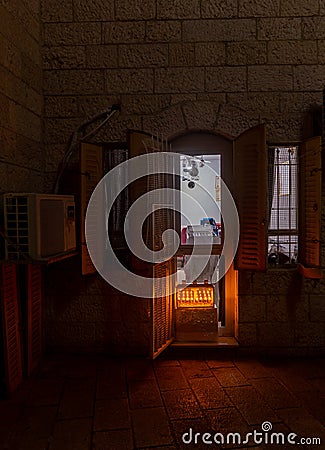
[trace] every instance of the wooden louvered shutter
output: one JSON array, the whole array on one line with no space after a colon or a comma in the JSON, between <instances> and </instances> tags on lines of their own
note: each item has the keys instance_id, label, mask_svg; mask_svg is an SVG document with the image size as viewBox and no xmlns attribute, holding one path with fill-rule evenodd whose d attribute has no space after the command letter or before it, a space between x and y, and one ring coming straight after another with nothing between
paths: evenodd
<instances>
[{"instance_id":1,"label":"wooden louvered shutter","mask_svg":"<svg viewBox=\"0 0 325 450\"><path fill-rule=\"evenodd\" d=\"M298 248L299 256L299 262L306 268L319 268L320 264L320 249L321 227L321 182L322 178L321 171L321 137L317 136L307 140L300 145L300 164L299 168L300 172L300 201L299 244ZM317 272L302 270L302 273L307 277L318 278Z\"/></svg>"},{"instance_id":2,"label":"wooden louvered shutter","mask_svg":"<svg viewBox=\"0 0 325 450\"><path fill-rule=\"evenodd\" d=\"M7 393L13 393L22 382L22 354L20 328L20 318L18 302L17 285L17 272L15 264L7 263L1 264L1 305L2 325L3 335L2 339L3 345L5 375L5 382Z\"/></svg>"},{"instance_id":3,"label":"wooden louvered shutter","mask_svg":"<svg viewBox=\"0 0 325 450\"><path fill-rule=\"evenodd\" d=\"M27 372L29 376L33 372L40 366L42 355L42 269L40 264L28 264L27 269L27 353Z\"/></svg>"},{"instance_id":4,"label":"wooden louvered shutter","mask_svg":"<svg viewBox=\"0 0 325 450\"><path fill-rule=\"evenodd\" d=\"M164 350L168 347L173 340L172 320L173 308L173 287L164 281L172 272L172 260L154 265L153 272L154 283L153 288L153 297L151 306L152 330L151 353L151 358L154 359Z\"/></svg>"},{"instance_id":5,"label":"wooden louvered shutter","mask_svg":"<svg viewBox=\"0 0 325 450\"><path fill-rule=\"evenodd\" d=\"M153 168L157 174L149 178L149 189L161 189L166 188L173 189L174 196L169 193L171 192L161 192L159 199L159 203L157 203L153 206L160 208L154 210L151 218L152 232L152 247L155 252L163 248L162 236L165 230L175 229L175 213L174 208L176 190L175 189L175 177L173 174L173 170L174 162L173 158L167 156L157 166ZM167 245L172 245L172 242L167 242ZM166 153L166 146L162 149ZM159 151L159 147L156 147L155 151Z\"/></svg>"},{"instance_id":6,"label":"wooden louvered shutter","mask_svg":"<svg viewBox=\"0 0 325 450\"><path fill-rule=\"evenodd\" d=\"M129 154L130 158L142 155L156 151L159 147L159 142L150 135L150 134L139 131L130 131L128 136ZM161 173L157 173L163 168L156 167L157 174L144 177L133 182L130 189L130 204L134 203L139 197L145 194L150 190L161 188L167 185L166 183L167 177ZM149 220L145 221L143 227L143 238L147 246L152 249L154 248L158 249L157 242L161 239L157 238L157 232L163 232L167 227L167 223L164 223L163 219L167 217L162 210L157 210ZM155 226L160 219L159 230L155 229ZM151 166L150 169L154 169Z\"/></svg>"},{"instance_id":7,"label":"wooden louvered shutter","mask_svg":"<svg viewBox=\"0 0 325 450\"><path fill-rule=\"evenodd\" d=\"M240 236L236 262L236 268L241 270L262 271L266 270L267 234L267 154L265 132L265 125L259 125L242 133L236 140L234 144L234 165L235 187L235 196L240 222Z\"/></svg>"},{"instance_id":8,"label":"wooden louvered shutter","mask_svg":"<svg viewBox=\"0 0 325 450\"><path fill-rule=\"evenodd\" d=\"M173 286L166 286L166 290L163 289L164 278L171 273L172 261L168 261L153 265L134 259L136 266L133 267L153 278L153 297L150 305L152 334L151 337L151 357L155 358L173 341L172 330L172 311L173 305L172 298ZM175 224L173 212L171 209L162 208L154 212L149 220L144 225L143 235L146 245L155 251L161 249L161 235L166 229L173 228ZM158 173L164 168L156 166L157 174L142 178L133 183L130 193L131 204L138 198L150 190L168 187L173 188L174 177ZM137 131L131 131L129 134L129 154L131 158L155 151L159 151L159 143L154 139L149 134ZM159 206L173 206L168 199L162 197ZM173 162L166 159L166 168Z\"/></svg>"},{"instance_id":9,"label":"wooden louvered shutter","mask_svg":"<svg viewBox=\"0 0 325 450\"><path fill-rule=\"evenodd\" d=\"M152 307L152 353L151 355L152 359L156 358L159 354L169 346L173 340L172 320L173 306L173 295L174 289L171 281L166 281L168 276L172 274L173 261L171 260L161 263L155 264L153 268L153 277L154 281ZM167 229L173 229L175 225L175 221L172 200L168 195L163 194L160 199L160 203L154 206L158 206L161 208L154 211L152 215L152 246L154 251L159 251L162 247L162 234ZM160 189L166 187L173 188L174 181L172 176L163 173L159 173L151 178L150 188L155 189ZM171 169L172 159L164 159L164 167L157 167L157 171L165 169L170 173Z\"/></svg>"},{"instance_id":10,"label":"wooden louvered shutter","mask_svg":"<svg viewBox=\"0 0 325 450\"><path fill-rule=\"evenodd\" d=\"M81 153L80 157L81 165L81 209L80 213L81 217L81 222L80 226L81 230L81 245L82 267L82 273L83 275L95 273L96 270L90 258L85 239L85 221L87 208L89 200L96 186L103 176L103 156L102 147L94 144L82 143L81 146ZM93 239L96 239L95 234Z\"/></svg>"},{"instance_id":11,"label":"wooden louvered shutter","mask_svg":"<svg viewBox=\"0 0 325 450\"><path fill-rule=\"evenodd\" d=\"M131 158L139 156L147 153L147 146L146 142L151 138L151 135L140 131L130 131L128 135L129 157ZM143 177L133 182L129 188L130 196L130 204L132 204L140 197L148 191L150 182L148 177ZM152 233L150 230L150 221L145 221L143 228L143 237L147 245L150 245L152 238Z\"/></svg>"}]
</instances>

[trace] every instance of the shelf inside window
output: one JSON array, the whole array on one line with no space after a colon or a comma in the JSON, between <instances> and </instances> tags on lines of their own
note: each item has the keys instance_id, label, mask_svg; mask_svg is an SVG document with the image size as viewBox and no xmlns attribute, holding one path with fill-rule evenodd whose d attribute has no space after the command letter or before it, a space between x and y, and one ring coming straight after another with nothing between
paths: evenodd
<instances>
[{"instance_id":1,"label":"shelf inside window","mask_svg":"<svg viewBox=\"0 0 325 450\"><path fill-rule=\"evenodd\" d=\"M79 254L76 250L71 252L66 252L51 256L46 258L38 259L33 259L29 258L18 260L1 260L0 263L8 262L19 265L22 264L41 264L48 265L65 260L66 259L76 256Z\"/></svg>"}]
</instances>

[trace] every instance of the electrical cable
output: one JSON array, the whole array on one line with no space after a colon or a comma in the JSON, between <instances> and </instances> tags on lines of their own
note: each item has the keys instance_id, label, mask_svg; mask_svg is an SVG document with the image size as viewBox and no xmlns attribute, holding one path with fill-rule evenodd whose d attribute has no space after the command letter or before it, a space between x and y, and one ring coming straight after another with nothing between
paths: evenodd
<instances>
[{"instance_id":1,"label":"electrical cable","mask_svg":"<svg viewBox=\"0 0 325 450\"><path fill-rule=\"evenodd\" d=\"M70 135L66 151L60 164L54 187L53 193L58 195L60 183L62 176L71 157L76 147L82 142L94 136L111 118L117 111L121 111L121 107L120 104L114 104L107 110L94 116L81 124L74 132ZM78 137L79 132L84 132L87 127L100 119L104 119L101 123L87 134L79 138Z\"/></svg>"}]
</instances>

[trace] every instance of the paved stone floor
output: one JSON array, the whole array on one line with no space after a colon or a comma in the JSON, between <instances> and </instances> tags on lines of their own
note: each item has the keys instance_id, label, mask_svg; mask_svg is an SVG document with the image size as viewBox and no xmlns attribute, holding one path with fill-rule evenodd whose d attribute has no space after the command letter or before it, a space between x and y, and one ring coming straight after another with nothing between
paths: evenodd
<instances>
[{"instance_id":1,"label":"paved stone floor","mask_svg":"<svg viewBox=\"0 0 325 450\"><path fill-rule=\"evenodd\" d=\"M325 365L322 359L278 361L198 359L157 359L154 363L141 359L116 360L103 357L53 357L47 360L38 376L24 383L22 387L11 399L0 401L0 448L14 450L114 450L143 449L170 450L180 448L238 448L238 444L204 444L201 437L203 433L211 433L204 440L213 439L216 431L226 436L230 432L240 433L244 438L247 432L261 431L261 424L267 421L272 424L272 432L282 433L286 436L291 432L301 437L320 437L323 445L273 445L265 443L258 445L252 441L240 447L269 449L284 448L325 448ZM193 429L192 443L182 443L181 436ZM194 433L202 433L198 436L198 444L194 444ZM188 442L191 436L186 434Z\"/></svg>"}]
</instances>

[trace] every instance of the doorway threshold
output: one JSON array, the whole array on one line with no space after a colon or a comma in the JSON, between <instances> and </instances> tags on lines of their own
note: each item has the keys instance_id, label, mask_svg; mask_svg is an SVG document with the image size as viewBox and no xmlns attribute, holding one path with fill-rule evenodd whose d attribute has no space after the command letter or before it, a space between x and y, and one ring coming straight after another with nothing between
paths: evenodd
<instances>
[{"instance_id":1,"label":"doorway threshold","mask_svg":"<svg viewBox=\"0 0 325 450\"><path fill-rule=\"evenodd\" d=\"M178 341L176 340L171 343L170 347L194 348L235 348L239 347L239 344L237 340L233 337L219 337L214 341L205 341L201 342L193 340L193 341L187 340L189 341Z\"/></svg>"}]
</instances>

